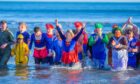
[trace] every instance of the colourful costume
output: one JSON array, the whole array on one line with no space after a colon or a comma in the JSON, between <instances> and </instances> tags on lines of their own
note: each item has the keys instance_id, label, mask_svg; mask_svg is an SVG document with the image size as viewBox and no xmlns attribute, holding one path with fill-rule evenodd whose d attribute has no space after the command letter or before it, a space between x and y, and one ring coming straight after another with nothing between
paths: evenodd
<instances>
[{"instance_id":1,"label":"colourful costume","mask_svg":"<svg viewBox=\"0 0 140 84\"><path fill-rule=\"evenodd\" d=\"M46 45L47 49L49 52L50 53L54 52L52 51L53 49L53 44L54 38L53 34L46 34L47 44ZM47 56L46 60L47 62L48 63L52 65L54 63L53 56ZM50 31L54 29L53 25L51 24L46 24L46 29ZM48 55L49 55L49 54L48 53Z\"/></svg>"},{"instance_id":2,"label":"colourful costume","mask_svg":"<svg viewBox=\"0 0 140 84\"><path fill-rule=\"evenodd\" d=\"M57 27L57 31L59 32L60 36L62 39L62 46L63 46L62 50L63 48L62 53L62 62L65 64L77 63L79 60L78 61L78 56L77 49L75 49L76 47L76 42L79 38L83 31L83 29L81 29L81 31L70 41L72 42L66 42L66 38L62 33L59 27Z\"/></svg>"},{"instance_id":3,"label":"colourful costume","mask_svg":"<svg viewBox=\"0 0 140 84\"><path fill-rule=\"evenodd\" d=\"M108 63L111 67L112 65L112 49L110 48L108 48ZM108 39L109 39L115 35L113 33L115 28L118 28L118 25L116 24L115 23L112 27L112 32L107 33Z\"/></svg>"},{"instance_id":4,"label":"colourful costume","mask_svg":"<svg viewBox=\"0 0 140 84\"><path fill-rule=\"evenodd\" d=\"M83 55L84 55L88 54L85 52L87 52L87 48L88 38L88 34L87 36L86 32L83 32L81 36L80 37L77 42L78 50L78 56L79 60L82 60L83 59Z\"/></svg>"},{"instance_id":5,"label":"colourful costume","mask_svg":"<svg viewBox=\"0 0 140 84\"><path fill-rule=\"evenodd\" d=\"M140 61L140 39L136 44L136 45L138 48L138 52L136 56L136 67L139 67ZM140 37L140 36L139 35L139 37Z\"/></svg>"},{"instance_id":6,"label":"colourful costume","mask_svg":"<svg viewBox=\"0 0 140 84\"><path fill-rule=\"evenodd\" d=\"M110 40L108 45L111 49L112 47L112 65L114 70L119 70L117 71L122 70L126 70L127 68L128 57L127 48L127 39L123 36L118 37L120 38L116 38L114 35ZM120 47L118 48L114 48L116 47L112 46L112 43L113 39L116 43L116 45L120 44Z\"/></svg>"},{"instance_id":7,"label":"colourful costume","mask_svg":"<svg viewBox=\"0 0 140 84\"><path fill-rule=\"evenodd\" d=\"M24 37L24 41L27 45L28 43L28 42L30 39L30 34L26 31L21 33L20 32L19 30L16 34L16 38L17 38L19 34L22 34Z\"/></svg>"},{"instance_id":8,"label":"colourful costume","mask_svg":"<svg viewBox=\"0 0 140 84\"><path fill-rule=\"evenodd\" d=\"M43 34L39 37L36 37L35 34L33 34L31 35L31 39L29 47L30 50L32 47L33 42L35 47L34 49L34 53L33 55L35 58L35 63L38 64L42 63L46 63L46 58L48 54L48 52L46 48L47 38L46 39L46 34L45 33L41 33Z\"/></svg>"},{"instance_id":9,"label":"colourful costume","mask_svg":"<svg viewBox=\"0 0 140 84\"><path fill-rule=\"evenodd\" d=\"M83 31L81 36L80 37L77 42L77 44L78 48L77 46L78 52L78 56L79 60L82 60L83 58L83 56L87 55L87 49L88 37L87 33L84 31ZM77 29L81 29L83 27L83 23L78 21L74 23L74 24Z\"/></svg>"},{"instance_id":10,"label":"colourful costume","mask_svg":"<svg viewBox=\"0 0 140 84\"><path fill-rule=\"evenodd\" d=\"M55 64L56 63L60 63L61 62L62 52L62 40L60 40L57 38L55 38L53 44L53 50L54 50L56 55L54 59Z\"/></svg>"},{"instance_id":11,"label":"colourful costume","mask_svg":"<svg viewBox=\"0 0 140 84\"><path fill-rule=\"evenodd\" d=\"M92 57L94 64L97 68L103 68L105 64L106 56L106 44L108 43L108 39L106 35L104 34L103 33L101 37L96 34L92 34L89 39L89 46L92 46ZM96 41L95 42L95 37L98 37L98 40Z\"/></svg>"},{"instance_id":12,"label":"colourful costume","mask_svg":"<svg viewBox=\"0 0 140 84\"><path fill-rule=\"evenodd\" d=\"M8 60L9 60L9 59L11 52L11 48L10 48L13 43L14 45L14 38L11 32L7 29L8 30L2 31L0 29L0 46L6 43L9 44L5 47L7 48L2 49L1 47L0 50L0 65L6 65Z\"/></svg>"},{"instance_id":13,"label":"colourful costume","mask_svg":"<svg viewBox=\"0 0 140 84\"><path fill-rule=\"evenodd\" d=\"M92 34L89 39L89 41L88 45L91 46L92 46L92 57L94 64L95 67L98 68L104 68L106 57L106 44L108 43L108 39L107 35L103 34L100 35L100 36L97 34ZM102 25L98 23L99 24L95 24L95 28L97 29L98 28L102 28Z\"/></svg>"},{"instance_id":14,"label":"colourful costume","mask_svg":"<svg viewBox=\"0 0 140 84\"><path fill-rule=\"evenodd\" d=\"M128 52L128 66L135 68L136 68L136 52ZM128 49L131 48L132 49L136 49L138 47L136 45L132 45L132 43L136 43L138 41L134 38L130 40L128 40Z\"/></svg>"},{"instance_id":15,"label":"colourful costume","mask_svg":"<svg viewBox=\"0 0 140 84\"><path fill-rule=\"evenodd\" d=\"M51 53L53 49L53 46L54 36L52 35L46 35L47 44L46 45L48 52L50 51ZM53 60L53 56L47 56L46 60L47 62L48 63L52 65L54 61Z\"/></svg>"},{"instance_id":16,"label":"colourful costume","mask_svg":"<svg viewBox=\"0 0 140 84\"><path fill-rule=\"evenodd\" d=\"M18 43L12 48L11 55L14 56L15 56L15 61L16 65L20 64L27 65L28 63L28 56L27 56L29 53L29 49L27 44L23 42L22 43ZM20 38L22 38L21 36ZM18 37L19 37L19 36L18 35Z\"/></svg>"}]
</instances>

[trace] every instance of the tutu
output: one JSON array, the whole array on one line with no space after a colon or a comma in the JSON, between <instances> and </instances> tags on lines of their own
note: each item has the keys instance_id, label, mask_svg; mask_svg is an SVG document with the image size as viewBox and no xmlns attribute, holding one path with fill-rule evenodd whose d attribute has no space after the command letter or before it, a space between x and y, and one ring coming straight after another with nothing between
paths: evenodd
<instances>
[{"instance_id":1,"label":"tutu","mask_svg":"<svg viewBox=\"0 0 140 84\"><path fill-rule=\"evenodd\" d=\"M67 52L63 51L62 54L62 62L65 64L75 63L78 62L78 56L74 50L73 51Z\"/></svg>"},{"instance_id":2,"label":"tutu","mask_svg":"<svg viewBox=\"0 0 140 84\"><path fill-rule=\"evenodd\" d=\"M34 52L33 56L37 58L43 58L47 57L48 53L47 49L46 48L40 49L39 50L35 48L34 51Z\"/></svg>"}]
</instances>

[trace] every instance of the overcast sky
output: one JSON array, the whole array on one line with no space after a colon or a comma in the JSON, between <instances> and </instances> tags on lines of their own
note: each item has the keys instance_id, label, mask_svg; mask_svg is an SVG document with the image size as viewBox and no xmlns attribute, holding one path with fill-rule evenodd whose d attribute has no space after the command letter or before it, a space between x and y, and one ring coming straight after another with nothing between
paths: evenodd
<instances>
[{"instance_id":1,"label":"overcast sky","mask_svg":"<svg viewBox=\"0 0 140 84\"><path fill-rule=\"evenodd\" d=\"M140 2L140 0L0 0L1 1L44 1L49 2L53 1L62 2Z\"/></svg>"}]
</instances>

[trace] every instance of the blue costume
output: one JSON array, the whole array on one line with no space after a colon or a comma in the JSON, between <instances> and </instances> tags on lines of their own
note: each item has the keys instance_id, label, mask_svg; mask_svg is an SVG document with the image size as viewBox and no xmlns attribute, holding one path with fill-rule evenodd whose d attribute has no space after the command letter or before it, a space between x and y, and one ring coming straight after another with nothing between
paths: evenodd
<instances>
[{"instance_id":1,"label":"blue costume","mask_svg":"<svg viewBox=\"0 0 140 84\"><path fill-rule=\"evenodd\" d=\"M47 42L46 46L48 51L51 52L52 52L53 48L53 45L54 37L55 36L46 34L46 38ZM52 65L54 63L53 56L47 56L46 60L48 61L46 62Z\"/></svg>"},{"instance_id":2,"label":"blue costume","mask_svg":"<svg viewBox=\"0 0 140 84\"><path fill-rule=\"evenodd\" d=\"M28 42L30 39L30 34L26 31L22 33L21 33L20 32L19 30L16 34L16 39L20 33L21 35L22 34L24 37L24 41L27 45L28 43Z\"/></svg>"},{"instance_id":3,"label":"blue costume","mask_svg":"<svg viewBox=\"0 0 140 84\"><path fill-rule=\"evenodd\" d=\"M62 52L62 40L60 40L57 38L55 38L53 42L53 50L55 51L55 55L54 62L56 63L61 62Z\"/></svg>"},{"instance_id":4,"label":"blue costume","mask_svg":"<svg viewBox=\"0 0 140 84\"><path fill-rule=\"evenodd\" d=\"M89 46L92 46L92 57L94 64L95 67L100 68L104 68L106 57L107 56L106 53L106 44L108 43L108 39L106 35L104 34L103 33L100 37L98 34L92 34L90 38L89 39ZM98 37L98 39L95 38Z\"/></svg>"},{"instance_id":5,"label":"blue costume","mask_svg":"<svg viewBox=\"0 0 140 84\"><path fill-rule=\"evenodd\" d=\"M76 43L83 31L83 27L81 30L77 35L73 38L72 39L70 42L66 42L66 38L62 33L59 27L57 27L57 30L60 35L60 36L62 40L62 47L63 45L62 50L63 48L62 55L62 61L64 64L68 64L75 63L79 61L78 58L78 53L76 47Z\"/></svg>"},{"instance_id":6,"label":"blue costume","mask_svg":"<svg viewBox=\"0 0 140 84\"><path fill-rule=\"evenodd\" d=\"M47 41L46 34L45 33L41 33L43 34L38 38L34 35L36 34L32 34L31 37L31 39L29 47L30 51L34 42L35 49L34 47L34 54L33 55L35 59L35 63L38 64L42 63L43 64L47 63L46 62L46 58L48 54L47 48L46 47Z\"/></svg>"},{"instance_id":7,"label":"blue costume","mask_svg":"<svg viewBox=\"0 0 140 84\"><path fill-rule=\"evenodd\" d=\"M135 68L136 68L136 52L128 52L128 66ZM132 45L132 43L136 43L138 41L134 38L130 40L128 40L128 49L131 48L132 49L136 49L137 48L136 45Z\"/></svg>"}]
</instances>

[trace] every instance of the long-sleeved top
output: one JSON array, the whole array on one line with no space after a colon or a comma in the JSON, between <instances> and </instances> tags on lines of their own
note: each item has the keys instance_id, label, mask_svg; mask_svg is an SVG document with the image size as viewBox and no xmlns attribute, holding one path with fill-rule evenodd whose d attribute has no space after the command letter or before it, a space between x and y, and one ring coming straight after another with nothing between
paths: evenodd
<instances>
[{"instance_id":1,"label":"long-sleeved top","mask_svg":"<svg viewBox=\"0 0 140 84\"><path fill-rule=\"evenodd\" d=\"M0 29L0 46L6 43L8 44L6 48L10 48L11 45L14 44L14 38L12 33L7 29L8 30L2 31Z\"/></svg>"},{"instance_id":2,"label":"long-sleeved top","mask_svg":"<svg viewBox=\"0 0 140 84\"><path fill-rule=\"evenodd\" d=\"M126 38L127 37L122 36L118 38L117 39L114 35L110 40L108 44L108 48L111 49L120 50L129 48L128 47L128 42ZM122 45L118 48L114 48L116 47L112 46L112 42L113 40L116 41L114 39L118 40L118 44Z\"/></svg>"},{"instance_id":3,"label":"long-sleeved top","mask_svg":"<svg viewBox=\"0 0 140 84\"><path fill-rule=\"evenodd\" d=\"M76 43L76 42L79 38L82 33L84 28L82 28L78 34L73 38L72 39L69 44L68 46L66 40L65 34L64 36L60 29L61 28L57 27L56 28L62 40L62 44L63 48L62 48L65 52L69 52L73 50L74 50Z\"/></svg>"},{"instance_id":4,"label":"long-sleeved top","mask_svg":"<svg viewBox=\"0 0 140 84\"><path fill-rule=\"evenodd\" d=\"M60 62L62 55L62 40L61 40L57 38L55 38L53 42L53 50L55 51L56 57L55 55L55 60L53 61L57 62Z\"/></svg>"},{"instance_id":5,"label":"long-sleeved top","mask_svg":"<svg viewBox=\"0 0 140 84\"><path fill-rule=\"evenodd\" d=\"M90 38L89 39L88 46L90 47L90 51L92 54L92 58L101 59L105 59L106 57L106 45L108 42L108 38L106 34L102 34L100 37L98 34L91 34Z\"/></svg>"},{"instance_id":6,"label":"long-sleeved top","mask_svg":"<svg viewBox=\"0 0 140 84\"><path fill-rule=\"evenodd\" d=\"M24 36L24 41L27 45L28 43L28 42L30 39L30 34L26 31L21 33L19 30L16 34L16 39L20 33L21 34Z\"/></svg>"},{"instance_id":7,"label":"long-sleeved top","mask_svg":"<svg viewBox=\"0 0 140 84\"><path fill-rule=\"evenodd\" d=\"M138 47L135 45L132 44L137 42L137 39L135 38L131 38L133 39L128 40L128 49L131 49L129 48L133 49L137 49ZM135 52L129 52L128 50L128 56L132 56L137 53Z\"/></svg>"},{"instance_id":8,"label":"long-sleeved top","mask_svg":"<svg viewBox=\"0 0 140 84\"><path fill-rule=\"evenodd\" d=\"M46 46L48 50L52 50L53 46L54 37L55 36L46 34L46 42L47 40Z\"/></svg>"},{"instance_id":9,"label":"long-sleeved top","mask_svg":"<svg viewBox=\"0 0 140 84\"><path fill-rule=\"evenodd\" d=\"M31 38L29 48L30 50L32 48L33 42L36 48L38 48L46 47L47 40L46 35L45 33L44 33L42 33L41 38L40 40L37 40L34 33L33 35L32 33Z\"/></svg>"},{"instance_id":10,"label":"long-sleeved top","mask_svg":"<svg viewBox=\"0 0 140 84\"><path fill-rule=\"evenodd\" d=\"M28 60L27 57L29 53L29 49L27 44L24 42L22 43L18 43L12 48L11 55L14 56L15 56L15 60L16 64L20 63L21 62L27 64Z\"/></svg>"}]
</instances>

